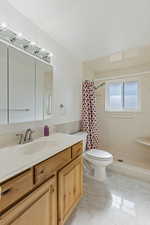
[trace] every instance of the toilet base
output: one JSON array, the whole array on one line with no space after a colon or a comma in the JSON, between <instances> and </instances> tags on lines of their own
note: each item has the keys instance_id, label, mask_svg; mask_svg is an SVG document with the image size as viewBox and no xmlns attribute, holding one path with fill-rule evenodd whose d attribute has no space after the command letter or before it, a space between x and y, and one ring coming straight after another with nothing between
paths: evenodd
<instances>
[{"instance_id":1,"label":"toilet base","mask_svg":"<svg viewBox=\"0 0 150 225\"><path fill-rule=\"evenodd\" d=\"M95 164L94 169L94 175L95 179L102 182L106 180L107 177L106 172L106 167L103 167L97 166Z\"/></svg>"},{"instance_id":2,"label":"toilet base","mask_svg":"<svg viewBox=\"0 0 150 225\"><path fill-rule=\"evenodd\" d=\"M85 152L84 155L84 159L91 163L94 169L94 174L93 178L99 181L103 182L105 181L107 177L106 172L106 167L112 163L113 162L113 158L112 158L109 160L100 160L102 161L98 160L92 159L87 156Z\"/></svg>"}]
</instances>

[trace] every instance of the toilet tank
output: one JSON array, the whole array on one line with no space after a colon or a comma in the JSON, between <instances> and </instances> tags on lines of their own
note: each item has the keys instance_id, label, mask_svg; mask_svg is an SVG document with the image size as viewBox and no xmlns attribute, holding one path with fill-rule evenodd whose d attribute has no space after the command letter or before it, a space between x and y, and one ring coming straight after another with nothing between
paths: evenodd
<instances>
[{"instance_id":1,"label":"toilet tank","mask_svg":"<svg viewBox=\"0 0 150 225\"><path fill-rule=\"evenodd\" d=\"M83 142L83 151L87 150L86 149L87 133L85 132L82 131L72 134L82 138Z\"/></svg>"}]
</instances>

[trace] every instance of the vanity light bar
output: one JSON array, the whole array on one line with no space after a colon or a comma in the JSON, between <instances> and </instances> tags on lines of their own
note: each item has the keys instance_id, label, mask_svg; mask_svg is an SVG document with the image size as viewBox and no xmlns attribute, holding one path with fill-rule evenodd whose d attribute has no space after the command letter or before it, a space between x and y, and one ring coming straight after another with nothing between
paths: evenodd
<instances>
[{"instance_id":1,"label":"vanity light bar","mask_svg":"<svg viewBox=\"0 0 150 225\"><path fill-rule=\"evenodd\" d=\"M39 59L44 61L47 63L51 63L51 59L53 55L51 52L46 51L46 49L44 48L39 47L36 43L37 42L31 41L25 38L21 32L18 33L13 31L9 28L5 22L4 22L0 24L0 39L8 43L9 44L13 45L13 46L18 48L21 50L26 52L35 57L39 58Z\"/></svg>"}]
</instances>

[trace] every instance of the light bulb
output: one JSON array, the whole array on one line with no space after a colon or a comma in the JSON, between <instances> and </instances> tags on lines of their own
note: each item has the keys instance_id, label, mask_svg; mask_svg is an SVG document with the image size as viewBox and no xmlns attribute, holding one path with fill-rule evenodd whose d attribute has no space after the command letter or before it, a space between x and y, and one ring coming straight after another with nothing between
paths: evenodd
<instances>
[{"instance_id":1,"label":"light bulb","mask_svg":"<svg viewBox=\"0 0 150 225\"><path fill-rule=\"evenodd\" d=\"M18 33L17 36L18 37L20 38L24 35L22 33Z\"/></svg>"},{"instance_id":2,"label":"light bulb","mask_svg":"<svg viewBox=\"0 0 150 225\"><path fill-rule=\"evenodd\" d=\"M50 54L49 52L49 57L52 57L53 55L52 51Z\"/></svg>"},{"instance_id":3,"label":"light bulb","mask_svg":"<svg viewBox=\"0 0 150 225\"><path fill-rule=\"evenodd\" d=\"M37 44L33 41L32 40L30 44L33 46Z\"/></svg>"},{"instance_id":4,"label":"light bulb","mask_svg":"<svg viewBox=\"0 0 150 225\"><path fill-rule=\"evenodd\" d=\"M8 26L7 25L4 21L3 24L2 22L0 26L3 30L4 29Z\"/></svg>"}]
</instances>

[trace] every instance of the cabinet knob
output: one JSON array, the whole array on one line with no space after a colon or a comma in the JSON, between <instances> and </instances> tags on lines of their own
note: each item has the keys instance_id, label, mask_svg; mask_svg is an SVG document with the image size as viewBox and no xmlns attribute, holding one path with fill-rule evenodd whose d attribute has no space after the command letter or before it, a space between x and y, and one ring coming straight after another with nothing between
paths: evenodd
<instances>
[{"instance_id":1,"label":"cabinet knob","mask_svg":"<svg viewBox=\"0 0 150 225\"><path fill-rule=\"evenodd\" d=\"M0 192L0 196L3 196L7 194L12 191L12 188L8 188L7 190Z\"/></svg>"},{"instance_id":2,"label":"cabinet knob","mask_svg":"<svg viewBox=\"0 0 150 225\"><path fill-rule=\"evenodd\" d=\"M44 173L44 169L43 168L40 172L40 174L43 174Z\"/></svg>"}]
</instances>

